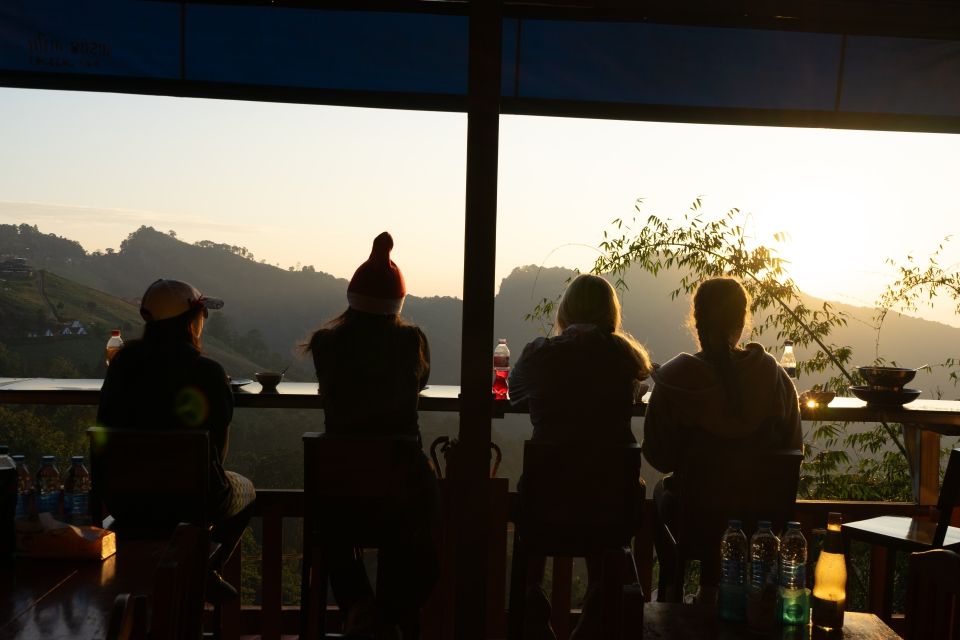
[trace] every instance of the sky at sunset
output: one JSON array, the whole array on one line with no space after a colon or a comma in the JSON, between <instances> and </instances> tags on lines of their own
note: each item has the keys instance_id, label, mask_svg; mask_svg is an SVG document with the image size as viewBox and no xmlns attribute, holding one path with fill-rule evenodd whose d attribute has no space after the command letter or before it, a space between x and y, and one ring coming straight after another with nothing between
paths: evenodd
<instances>
[{"instance_id":1,"label":"sky at sunset","mask_svg":"<svg viewBox=\"0 0 960 640\"><path fill-rule=\"evenodd\" d=\"M36 224L41 230L78 240L88 251L115 247L141 224L174 231L184 241L210 240L247 247L257 258L286 268L300 263L347 279L368 254L371 238L386 228L397 240L393 256L404 272L410 294L461 296L466 115L0 88L0 222ZM644 213L680 217L695 196L703 196L707 215L718 215L735 206L750 214L750 232L759 242L770 243L775 232L786 232L790 241L780 248L798 285L813 295L869 306L894 272L885 260L928 255L944 237L960 231L960 207L954 194L960 155L960 135L672 124L505 116L501 120L497 279L505 277L514 266L530 264L590 268L604 230L614 218L631 216L636 198L644 198ZM960 263L960 237L947 245L941 264ZM923 316L960 325L949 308L921 312Z\"/></svg>"}]
</instances>

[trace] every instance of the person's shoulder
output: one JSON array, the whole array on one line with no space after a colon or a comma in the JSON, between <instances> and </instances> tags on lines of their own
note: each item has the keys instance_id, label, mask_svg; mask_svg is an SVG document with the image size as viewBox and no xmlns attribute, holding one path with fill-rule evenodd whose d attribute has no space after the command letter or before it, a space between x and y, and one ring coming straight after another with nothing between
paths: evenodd
<instances>
[{"instance_id":1,"label":"person's shoulder","mask_svg":"<svg viewBox=\"0 0 960 640\"><path fill-rule=\"evenodd\" d=\"M151 360L146 348L142 342L138 340L130 340L114 356L111 360L108 372L108 376L111 372L115 375L120 371L124 371L130 369L134 369L147 363Z\"/></svg>"},{"instance_id":2,"label":"person's shoulder","mask_svg":"<svg viewBox=\"0 0 960 640\"><path fill-rule=\"evenodd\" d=\"M742 360L744 368L754 368L759 367L765 370L774 371L780 369L779 364L776 358L766 350L764 346L755 342L745 344L743 350L744 356Z\"/></svg>"},{"instance_id":3,"label":"person's shoulder","mask_svg":"<svg viewBox=\"0 0 960 640\"><path fill-rule=\"evenodd\" d=\"M652 376L655 381L665 381L686 376L692 370L701 370L710 366L700 358L695 355L685 352L681 352L666 362L654 369Z\"/></svg>"},{"instance_id":4,"label":"person's shoulder","mask_svg":"<svg viewBox=\"0 0 960 640\"><path fill-rule=\"evenodd\" d=\"M418 325L405 321L396 325L397 331L420 338L426 338L425 334L421 328Z\"/></svg>"},{"instance_id":5,"label":"person's shoulder","mask_svg":"<svg viewBox=\"0 0 960 640\"><path fill-rule=\"evenodd\" d=\"M326 327L322 327L314 331L310 337L308 343L310 351L316 351L325 344L327 344L332 340L335 333L334 329Z\"/></svg>"},{"instance_id":6,"label":"person's shoulder","mask_svg":"<svg viewBox=\"0 0 960 640\"><path fill-rule=\"evenodd\" d=\"M521 357L528 359L533 358L556 345L556 337L550 337L540 336L529 342L524 346L521 352Z\"/></svg>"},{"instance_id":7,"label":"person's shoulder","mask_svg":"<svg viewBox=\"0 0 960 640\"><path fill-rule=\"evenodd\" d=\"M207 356L201 354L197 359L196 364L196 369L204 375L213 378L227 380L227 375L225 369L219 362Z\"/></svg>"}]
</instances>

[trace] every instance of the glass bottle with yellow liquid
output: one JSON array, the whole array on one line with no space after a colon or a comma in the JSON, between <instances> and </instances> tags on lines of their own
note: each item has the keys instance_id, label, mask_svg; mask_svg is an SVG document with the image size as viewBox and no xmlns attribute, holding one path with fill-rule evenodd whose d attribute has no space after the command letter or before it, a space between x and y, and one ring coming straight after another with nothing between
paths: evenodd
<instances>
[{"instance_id":1,"label":"glass bottle with yellow liquid","mask_svg":"<svg viewBox=\"0 0 960 640\"><path fill-rule=\"evenodd\" d=\"M828 520L823 549L815 566L812 611L812 624L819 629L829 631L840 630L843 626L846 596L847 575L841 531L841 514L832 511L828 516Z\"/></svg>"}]
</instances>

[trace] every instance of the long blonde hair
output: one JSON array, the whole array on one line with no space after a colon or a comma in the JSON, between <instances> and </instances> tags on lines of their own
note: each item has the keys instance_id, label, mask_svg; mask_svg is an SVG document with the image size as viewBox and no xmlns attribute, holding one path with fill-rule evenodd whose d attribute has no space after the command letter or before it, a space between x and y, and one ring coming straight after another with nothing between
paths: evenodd
<instances>
[{"instance_id":1,"label":"long blonde hair","mask_svg":"<svg viewBox=\"0 0 960 640\"><path fill-rule=\"evenodd\" d=\"M644 379L652 369L647 351L633 336L623 330L622 323L621 306L615 290L611 284L602 277L590 274L581 274L570 283L565 291L558 308L555 326L555 332L559 334L573 324L592 324L612 335L629 349L637 359Z\"/></svg>"}]
</instances>

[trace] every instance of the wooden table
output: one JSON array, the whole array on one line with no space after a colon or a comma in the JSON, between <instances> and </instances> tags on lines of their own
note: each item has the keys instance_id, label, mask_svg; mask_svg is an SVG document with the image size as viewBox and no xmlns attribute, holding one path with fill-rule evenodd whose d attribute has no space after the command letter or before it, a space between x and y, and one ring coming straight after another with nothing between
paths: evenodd
<instances>
[{"instance_id":1,"label":"wooden table","mask_svg":"<svg viewBox=\"0 0 960 640\"><path fill-rule=\"evenodd\" d=\"M89 640L105 638L114 599L120 593L150 594L152 588L154 571L165 546L164 542L134 542L124 547L115 555L103 561L46 560L18 558L10 565L0 566L0 636L0 640Z\"/></svg>"},{"instance_id":2,"label":"wooden table","mask_svg":"<svg viewBox=\"0 0 960 640\"><path fill-rule=\"evenodd\" d=\"M838 397L825 407L801 407L802 419L809 421L848 422L881 422L902 424L913 484L915 502L921 505L935 505L939 494L940 435L960 436L960 401L931 400L919 399L902 407L886 408L871 407L859 399ZM0 378L0 404L31 404L98 405L102 379ZM322 408L322 398L317 392L317 384L310 382L285 382L280 384L276 392L264 393L258 383L252 382L234 391L235 406L242 408ZM423 411L460 412L460 387L455 385L430 385L420 393L419 409ZM524 413L527 409L512 407L508 401L491 401L491 416L500 417L506 413ZM639 417L644 415L649 394L634 407L634 415Z\"/></svg>"},{"instance_id":3,"label":"wooden table","mask_svg":"<svg viewBox=\"0 0 960 640\"><path fill-rule=\"evenodd\" d=\"M673 604L652 602L645 605L643 640L701 640L705 639L722 640L811 640L841 637L845 640L899 640L900 636L884 623L875 615L867 613L849 612L845 614L843 633L829 636L809 627L780 627L767 634L758 634L750 631L745 624L731 624L719 620L715 608L695 605Z\"/></svg>"}]
</instances>

